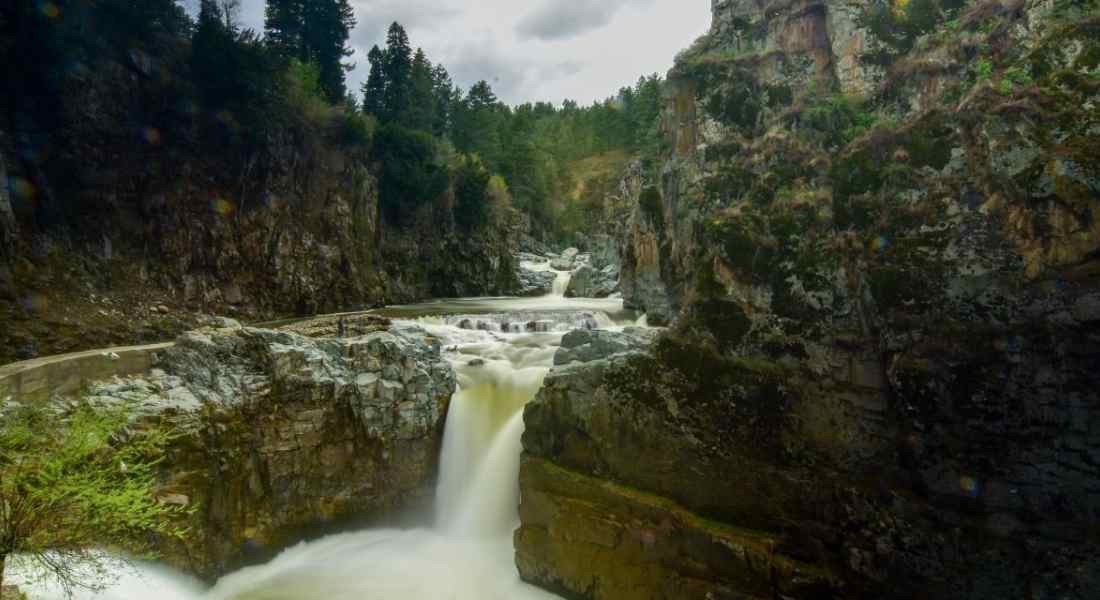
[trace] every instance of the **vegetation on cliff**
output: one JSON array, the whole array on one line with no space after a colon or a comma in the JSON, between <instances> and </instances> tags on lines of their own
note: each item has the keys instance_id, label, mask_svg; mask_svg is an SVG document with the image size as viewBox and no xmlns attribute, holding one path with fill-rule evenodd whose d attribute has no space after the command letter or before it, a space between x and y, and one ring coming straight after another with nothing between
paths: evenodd
<instances>
[{"instance_id":1,"label":"vegetation on cliff","mask_svg":"<svg viewBox=\"0 0 1100 600\"><path fill-rule=\"evenodd\" d=\"M664 159L623 180L633 207L623 235L625 301L671 328L648 352L560 372L528 412L523 473L524 527L516 541L523 576L586 598L667 597L668 580L735 597L868 598L1045 596L1090 599L1100 578L1095 561L1097 380L1100 230L1093 215L1100 192L1100 87L1097 82L1100 5L1090 0L897 0L888 2L719 0L711 33L682 55L668 78L662 129L670 142ZM686 535L660 519L634 519L638 503L626 493L605 493L626 485L674 501L696 515L773 537L773 577L764 584L726 579L732 569L706 572L702 557L685 566L664 559L643 575L628 572L639 551L657 554ZM826 571L820 589L783 589L799 578L775 575L788 557ZM722 538L712 527L688 529L713 544ZM587 478L600 483L582 493L570 482Z\"/></svg>"},{"instance_id":2,"label":"vegetation on cliff","mask_svg":"<svg viewBox=\"0 0 1100 600\"><path fill-rule=\"evenodd\" d=\"M371 76L362 90L346 90L348 36L356 25L347 0L271 0L263 33L241 29L238 2L200 2L195 20L175 0L39 2L20 0L0 6L0 61L11 67L0 85L0 180L7 182L0 200L0 319L12 325L0 333L0 361L54 352L168 338L196 323L195 312L232 312L248 320L338 310L436 296L507 294L516 288L513 255L524 235L553 242L589 225L569 193L589 184L583 161L599 154L627 152L656 143L661 81L654 75L594 106L540 103L509 107L498 99L487 81L459 90L444 67L416 49L399 23L390 27L387 46L370 53ZM136 307L137 318L119 313L103 302ZM606 175L595 187L610 187Z\"/></svg>"},{"instance_id":3,"label":"vegetation on cliff","mask_svg":"<svg viewBox=\"0 0 1100 600\"><path fill-rule=\"evenodd\" d=\"M109 557L99 549L126 550L138 557L151 556L158 540L181 538L184 532L176 525L184 511L180 506L158 499L158 468L171 437L162 427L136 427L130 423L132 408L123 404L113 407L95 407L83 403L63 412L48 407L0 404L0 584L2 588L5 563L18 558L22 573L56 580L64 589L99 589L113 581L112 571L120 560Z\"/></svg>"}]
</instances>

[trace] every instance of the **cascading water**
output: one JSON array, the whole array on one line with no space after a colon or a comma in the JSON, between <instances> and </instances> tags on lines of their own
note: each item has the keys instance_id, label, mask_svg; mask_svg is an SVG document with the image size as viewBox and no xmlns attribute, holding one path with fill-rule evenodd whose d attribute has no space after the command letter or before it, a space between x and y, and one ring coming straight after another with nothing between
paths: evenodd
<instances>
[{"instance_id":1,"label":"cascading water","mask_svg":"<svg viewBox=\"0 0 1100 600\"><path fill-rule=\"evenodd\" d=\"M557 277L553 283L552 296L560 298L564 297L572 278L572 273L564 271L557 271Z\"/></svg>"},{"instance_id":2,"label":"cascading water","mask_svg":"<svg viewBox=\"0 0 1100 600\"><path fill-rule=\"evenodd\" d=\"M435 514L427 528L412 530L376 530L338 535L291 548L270 563L233 573L205 592L196 582L156 567L140 568L136 574L126 574L116 587L98 594L77 595L77 599L118 600L311 600L318 597L333 600L507 600L547 599L556 597L520 582L515 566L512 533L518 524L518 473L523 429L522 408L535 396L551 366L564 332L574 328L613 325L605 312L621 309L619 301L578 301L552 296L541 299L487 299L454 302L448 310L476 308L492 311L475 317L420 318L417 323L442 340L458 376L459 390L452 400L445 432ZM62 600L61 590L21 583L33 600Z\"/></svg>"}]
</instances>

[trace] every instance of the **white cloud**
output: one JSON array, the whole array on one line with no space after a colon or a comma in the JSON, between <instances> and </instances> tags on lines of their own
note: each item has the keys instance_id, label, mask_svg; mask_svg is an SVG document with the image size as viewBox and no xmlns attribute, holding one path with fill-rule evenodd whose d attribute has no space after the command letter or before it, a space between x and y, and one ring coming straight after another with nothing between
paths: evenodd
<instances>
[{"instance_id":1,"label":"white cloud","mask_svg":"<svg viewBox=\"0 0 1100 600\"><path fill-rule=\"evenodd\" d=\"M568 39L590 31L597 30L611 23L614 16L624 6L633 2L638 5L649 5L648 0L542 0L541 6L524 16L517 24L516 30L521 39L538 39L546 41L555 41Z\"/></svg>"},{"instance_id":2,"label":"white cloud","mask_svg":"<svg viewBox=\"0 0 1100 600\"><path fill-rule=\"evenodd\" d=\"M384 45L385 32L391 22L400 21L408 31L413 47L423 47L431 61L445 65L458 85L467 88L481 78L490 82L499 97L510 104L542 100L557 102L567 98L587 103L613 95L621 86L633 84L639 76L667 71L676 55L710 27L710 0L352 0L359 25L350 37L356 53L350 60L358 66L349 76L349 89L357 91L368 71L366 56L372 44ZM264 0L243 0L242 16L245 26L262 30Z\"/></svg>"}]
</instances>

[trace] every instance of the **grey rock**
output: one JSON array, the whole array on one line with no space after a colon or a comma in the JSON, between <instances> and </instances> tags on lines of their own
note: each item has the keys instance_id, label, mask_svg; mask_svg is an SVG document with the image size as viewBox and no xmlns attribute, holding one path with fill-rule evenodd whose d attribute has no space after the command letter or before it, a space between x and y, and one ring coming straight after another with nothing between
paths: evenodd
<instances>
[{"instance_id":1,"label":"grey rock","mask_svg":"<svg viewBox=\"0 0 1100 600\"><path fill-rule=\"evenodd\" d=\"M519 283L518 295L527 297L547 295L551 293L553 289L553 285L558 275L552 271L532 271L521 269L517 274Z\"/></svg>"},{"instance_id":2,"label":"grey rock","mask_svg":"<svg viewBox=\"0 0 1100 600\"><path fill-rule=\"evenodd\" d=\"M447 407L457 383L453 369L441 356L440 342L416 326L403 326L350 338L311 338L284 331L250 328L207 328L182 335L175 346L162 352L150 374L90 386L89 399L99 403L133 402L138 408L134 418L169 422L181 436L172 442L165 467L164 497L174 502L207 507L193 515L185 549L165 548L164 555L171 562L207 577L217 577L237 563L240 549L247 539L263 544L282 544L300 539L311 523L338 518L376 516L430 496Z\"/></svg>"},{"instance_id":3,"label":"grey rock","mask_svg":"<svg viewBox=\"0 0 1100 600\"><path fill-rule=\"evenodd\" d=\"M618 273L613 266L609 266L604 270L598 270L587 264L583 264L574 272L565 296L570 297L605 298L618 290Z\"/></svg>"},{"instance_id":4,"label":"grey rock","mask_svg":"<svg viewBox=\"0 0 1100 600\"><path fill-rule=\"evenodd\" d=\"M615 355L638 351L647 347L657 335L656 331L642 328L628 328L621 332L602 330L578 330L572 331L564 336L560 348L556 354L554 362L557 367L577 362L586 363L609 358Z\"/></svg>"},{"instance_id":5,"label":"grey rock","mask_svg":"<svg viewBox=\"0 0 1100 600\"><path fill-rule=\"evenodd\" d=\"M573 269L578 255L580 251L576 248L568 248L550 262L553 269L561 271L568 271Z\"/></svg>"},{"instance_id":6,"label":"grey rock","mask_svg":"<svg viewBox=\"0 0 1100 600\"><path fill-rule=\"evenodd\" d=\"M1084 323L1091 323L1100 322L1100 294L1092 294L1081 297L1077 300L1072 307L1071 312L1073 317L1078 321Z\"/></svg>"}]
</instances>

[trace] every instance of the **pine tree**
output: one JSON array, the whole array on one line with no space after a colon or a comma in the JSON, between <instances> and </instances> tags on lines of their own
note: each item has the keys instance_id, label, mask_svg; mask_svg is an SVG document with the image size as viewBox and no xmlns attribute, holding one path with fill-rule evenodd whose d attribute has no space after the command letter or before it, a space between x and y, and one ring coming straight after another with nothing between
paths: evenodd
<instances>
[{"instance_id":1,"label":"pine tree","mask_svg":"<svg viewBox=\"0 0 1100 600\"><path fill-rule=\"evenodd\" d=\"M297 58L303 62L316 64L320 72L320 79L322 90L331 103L340 103L346 94L346 74L350 67L344 64L343 60L354 53L347 45L350 34L356 23L353 10L347 0L298 0L302 3L302 39Z\"/></svg>"},{"instance_id":2,"label":"pine tree","mask_svg":"<svg viewBox=\"0 0 1100 600\"><path fill-rule=\"evenodd\" d=\"M387 47L385 51L384 71L386 84L382 117L387 120L400 122L408 109L411 98L412 52L408 36L404 28L398 23L394 22L389 29L387 37Z\"/></svg>"},{"instance_id":3,"label":"pine tree","mask_svg":"<svg viewBox=\"0 0 1100 600\"><path fill-rule=\"evenodd\" d=\"M370 66L370 71L367 81L362 85L361 89L363 96L363 111L378 116L383 114L384 108L386 86L385 65L385 56L381 49L375 44L367 56Z\"/></svg>"},{"instance_id":4,"label":"pine tree","mask_svg":"<svg viewBox=\"0 0 1100 600\"><path fill-rule=\"evenodd\" d=\"M459 129L456 133L454 142L461 151L479 155L490 169L496 171L500 169L503 152L501 137L502 115L502 107L488 82L482 80L470 88L463 105L463 113Z\"/></svg>"},{"instance_id":5,"label":"pine tree","mask_svg":"<svg viewBox=\"0 0 1100 600\"><path fill-rule=\"evenodd\" d=\"M433 95L433 69L423 50L418 48L414 57L411 70L410 103L408 109L406 126L415 129L425 131L432 131L435 109L436 108Z\"/></svg>"},{"instance_id":6,"label":"pine tree","mask_svg":"<svg viewBox=\"0 0 1100 600\"><path fill-rule=\"evenodd\" d=\"M435 107L433 115L432 132L436 137L445 138L452 135L454 119L453 115L455 102L461 97L461 93L454 85L449 73L443 65L437 65L432 72L433 90L432 94Z\"/></svg>"},{"instance_id":7,"label":"pine tree","mask_svg":"<svg viewBox=\"0 0 1100 600\"><path fill-rule=\"evenodd\" d=\"M302 41L303 11L303 0L267 0L265 12L265 36L269 47L284 58L298 57Z\"/></svg>"},{"instance_id":8,"label":"pine tree","mask_svg":"<svg viewBox=\"0 0 1100 600\"><path fill-rule=\"evenodd\" d=\"M198 18L192 45L192 70L206 104L212 107L223 107L234 94L234 75L226 66L226 62L232 54L234 41L231 32L227 30L222 20L222 12L216 0L201 0Z\"/></svg>"},{"instance_id":9,"label":"pine tree","mask_svg":"<svg viewBox=\"0 0 1100 600\"><path fill-rule=\"evenodd\" d=\"M316 64L320 72L321 87L328 100L333 103L342 102L346 95L346 74L350 67L344 64L343 60L354 53L348 46L349 35L356 23L354 12L347 0L268 0L265 16L265 29L269 45L285 59L295 58L304 63Z\"/></svg>"}]
</instances>

